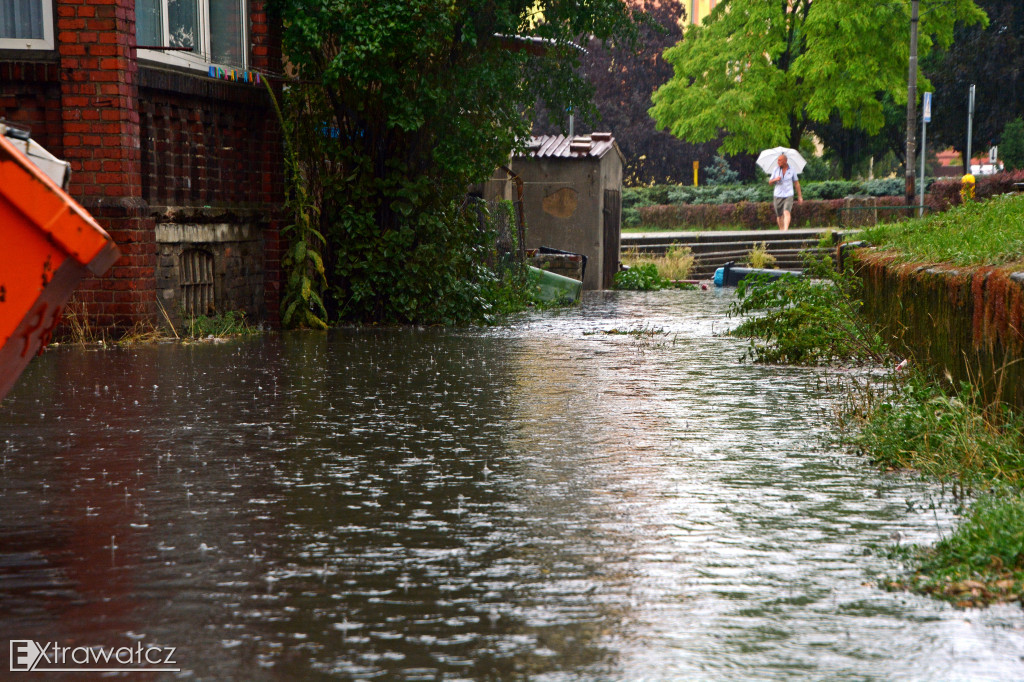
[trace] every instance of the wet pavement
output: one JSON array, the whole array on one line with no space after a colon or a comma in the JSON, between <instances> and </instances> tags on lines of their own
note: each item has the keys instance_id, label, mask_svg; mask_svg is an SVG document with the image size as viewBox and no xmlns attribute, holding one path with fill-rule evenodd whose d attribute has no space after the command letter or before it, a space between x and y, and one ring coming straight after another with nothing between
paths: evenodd
<instances>
[{"instance_id":1,"label":"wet pavement","mask_svg":"<svg viewBox=\"0 0 1024 682\"><path fill-rule=\"evenodd\" d=\"M714 680L731 679L1024 679L1024 617L1016 605L964 611L921 596L879 590L872 581L898 567L878 550L893 542L931 542L953 527L952 504L937 487L908 476L881 475L859 458L828 446L829 370L751 366L738 361L747 342L726 337L728 292L594 293L579 309L526 315L513 326L487 329L343 329L326 333L285 333L218 343L162 344L111 350L56 348L35 360L0 410L0 630L7 638L57 641L67 646L174 645L181 673L139 674L140 679L265 680L348 679Z\"/></svg>"}]
</instances>

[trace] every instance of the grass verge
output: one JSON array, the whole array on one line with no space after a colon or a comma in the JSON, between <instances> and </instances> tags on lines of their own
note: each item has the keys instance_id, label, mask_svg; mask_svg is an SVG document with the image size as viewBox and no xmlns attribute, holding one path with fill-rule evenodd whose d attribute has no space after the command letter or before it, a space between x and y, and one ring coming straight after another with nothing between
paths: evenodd
<instances>
[{"instance_id":1,"label":"grass verge","mask_svg":"<svg viewBox=\"0 0 1024 682\"><path fill-rule=\"evenodd\" d=\"M226 311L226 312L210 316L202 315L186 318L183 330L185 338L194 340L212 338L218 338L230 336L241 336L259 333L260 329L247 321L244 313L239 311Z\"/></svg>"},{"instance_id":2,"label":"grass verge","mask_svg":"<svg viewBox=\"0 0 1024 682\"><path fill-rule=\"evenodd\" d=\"M958 392L943 387L941 383L917 371L882 390L858 392L859 400L845 409L841 421L841 440L868 456L874 463L886 470L913 470L953 485L954 492L964 499L974 490L986 491L978 497L952 535L931 546L892 547L891 555L908 563L911 569L902 575L882 581L888 589L908 589L946 599L964 607L1020 599L1024 571L1024 416L981 403L976 390L969 384L960 384Z\"/></svg>"},{"instance_id":3,"label":"grass verge","mask_svg":"<svg viewBox=\"0 0 1024 682\"><path fill-rule=\"evenodd\" d=\"M920 220L886 224L865 228L860 237L884 250L896 252L899 262L939 262L957 265L996 265L1019 264L1024 268L1024 194L998 196L986 201L974 201Z\"/></svg>"}]
</instances>

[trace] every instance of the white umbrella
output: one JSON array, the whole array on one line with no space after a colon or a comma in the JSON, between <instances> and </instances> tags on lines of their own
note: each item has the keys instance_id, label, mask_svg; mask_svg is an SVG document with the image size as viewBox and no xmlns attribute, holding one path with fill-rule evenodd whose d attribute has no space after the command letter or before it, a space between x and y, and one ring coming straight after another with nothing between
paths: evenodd
<instances>
[{"instance_id":1,"label":"white umbrella","mask_svg":"<svg viewBox=\"0 0 1024 682\"><path fill-rule=\"evenodd\" d=\"M764 150L760 153L756 162L758 166L768 174L771 175L778 169L778 159L780 155L785 154L789 165L797 175L802 172L806 164L805 160L799 152L791 148L779 147Z\"/></svg>"}]
</instances>

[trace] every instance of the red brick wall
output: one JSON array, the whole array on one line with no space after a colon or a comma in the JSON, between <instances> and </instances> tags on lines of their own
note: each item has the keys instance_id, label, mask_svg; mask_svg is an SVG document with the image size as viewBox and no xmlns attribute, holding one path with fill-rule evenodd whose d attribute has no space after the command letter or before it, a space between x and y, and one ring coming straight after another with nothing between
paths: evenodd
<instances>
[{"instance_id":1,"label":"red brick wall","mask_svg":"<svg viewBox=\"0 0 1024 682\"><path fill-rule=\"evenodd\" d=\"M124 328L159 322L155 277L156 256L155 227L159 215L166 221L167 208L214 206L258 211L264 224L267 318L276 324L278 310L280 209L283 199L283 172L278 127L264 87L211 80L201 73L174 72L160 67L141 67L136 58L134 0L56 0L55 24L56 52L0 52L0 116L29 127L39 142L73 165L71 192L112 235L124 255L104 277L86 280L74 295L78 312L88 312L93 326ZM280 29L267 15L264 0L250 0L250 68L277 73L281 68Z\"/></svg>"},{"instance_id":2,"label":"red brick wall","mask_svg":"<svg viewBox=\"0 0 1024 682\"><path fill-rule=\"evenodd\" d=\"M13 123L30 129L35 140L57 156L63 156L63 133L59 107L53 104L60 99L60 87L58 75L58 62L0 61L0 117Z\"/></svg>"},{"instance_id":3,"label":"red brick wall","mask_svg":"<svg viewBox=\"0 0 1024 682\"><path fill-rule=\"evenodd\" d=\"M144 79L161 87L142 87L139 106L142 147L142 196L153 206L260 206L280 203L283 182L278 123L263 86L199 81L191 76L146 70Z\"/></svg>"}]
</instances>

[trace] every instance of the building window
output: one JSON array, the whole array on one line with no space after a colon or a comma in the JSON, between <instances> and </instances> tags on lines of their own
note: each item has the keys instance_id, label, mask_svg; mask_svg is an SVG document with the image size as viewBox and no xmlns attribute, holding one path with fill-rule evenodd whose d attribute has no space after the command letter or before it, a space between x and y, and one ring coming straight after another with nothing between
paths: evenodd
<instances>
[{"instance_id":1,"label":"building window","mask_svg":"<svg viewBox=\"0 0 1024 682\"><path fill-rule=\"evenodd\" d=\"M211 64L243 69L247 67L245 51L247 14L244 0L136 0L136 33L137 45L144 47L190 48L191 51L140 49L140 56L152 60L205 70Z\"/></svg>"},{"instance_id":2,"label":"building window","mask_svg":"<svg viewBox=\"0 0 1024 682\"><path fill-rule=\"evenodd\" d=\"M179 266L179 276L181 295L180 302L185 314L190 316L207 315L215 313L214 280L214 257L209 252L198 249L188 249L181 254Z\"/></svg>"},{"instance_id":3,"label":"building window","mask_svg":"<svg viewBox=\"0 0 1024 682\"><path fill-rule=\"evenodd\" d=\"M52 50L54 46L53 31L52 4L51 0L0 0L0 49L41 49Z\"/></svg>"}]
</instances>

